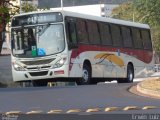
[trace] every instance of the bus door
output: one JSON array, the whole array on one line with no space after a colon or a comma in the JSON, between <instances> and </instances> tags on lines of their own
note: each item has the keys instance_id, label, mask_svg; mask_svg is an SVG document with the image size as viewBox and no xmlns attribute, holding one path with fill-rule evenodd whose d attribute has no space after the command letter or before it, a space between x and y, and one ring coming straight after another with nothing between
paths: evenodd
<instances>
[{"instance_id":1,"label":"bus door","mask_svg":"<svg viewBox=\"0 0 160 120\"><path fill-rule=\"evenodd\" d=\"M67 17L65 18L66 34L68 47L69 53L69 57L70 61L69 66L70 66L69 69L70 71L72 67L70 67L76 64L75 61L79 53L78 52L78 42L76 28L76 19L71 17ZM78 76L78 72L74 71L71 71L73 72L69 74L72 76Z\"/></svg>"},{"instance_id":2,"label":"bus door","mask_svg":"<svg viewBox=\"0 0 160 120\"><path fill-rule=\"evenodd\" d=\"M77 34L76 31L76 22L74 18L66 17L66 28L68 29L66 29L68 44L68 48L69 50L73 49L78 48Z\"/></svg>"}]
</instances>

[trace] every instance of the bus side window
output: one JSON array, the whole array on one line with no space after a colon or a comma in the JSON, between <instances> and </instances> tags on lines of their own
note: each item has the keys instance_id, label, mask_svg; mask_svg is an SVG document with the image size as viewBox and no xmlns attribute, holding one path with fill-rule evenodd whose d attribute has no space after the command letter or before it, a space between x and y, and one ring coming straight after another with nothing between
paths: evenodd
<instances>
[{"instance_id":1,"label":"bus side window","mask_svg":"<svg viewBox=\"0 0 160 120\"><path fill-rule=\"evenodd\" d=\"M143 45L140 31L138 28L132 28L132 35L133 39L134 47L139 49L143 49Z\"/></svg>"},{"instance_id":2,"label":"bus side window","mask_svg":"<svg viewBox=\"0 0 160 120\"><path fill-rule=\"evenodd\" d=\"M86 24L85 20L79 19L78 19L76 23L77 32L78 42L81 43L87 43L88 44L89 43L87 29L86 28Z\"/></svg>"},{"instance_id":3,"label":"bus side window","mask_svg":"<svg viewBox=\"0 0 160 120\"><path fill-rule=\"evenodd\" d=\"M91 44L100 44L100 36L99 35L97 23L93 21L89 21L88 19L87 24L88 31L89 39L89 40Z\"/></svg>"},{"instance_id":4,"label":"bus side window","mask_svg":"<svg viewBox=\"0 0 160 120\"><path fill-rule=\"evenodd\" d=\"M151 50L152 48L152 46L150 34L149 30L142 30L141 33L142 33L142 37L143 41L144 49Z\"/></svg>"},{"instance_id":5,"label":"bus side window","mask_svg":"<svg viewBox=\"0 0 160 120\"><path fill-rule=\"evenodd\" d=\"M68 27L69 41L72 43L77 44L77 39L76 30L76 26L74 22L70 22L69 24L68 22Z\"/></svg>"},{"instance_id":6,"label":"bus side window","mask_svg":"<svg viewBox=\"0 0 160 120\"><path fill-rule=\"evenodd\" d=\"M68 42L68 45L69 49L77 48L78 43L77 40L76 25L75 20L74 20L71 18L67 17L66 20L66 34Z\"/></svg>"},{"instance_id":7,"label":"bus side window","mask_svg":"<svg viewBox=\"0 0 160 120\"><path fill-rule=\"evenodd\" d=\"M110 27L108 24L103 23L99 23L100 34L101 38L101 44L104 45L112 45L112 40L111 36Z\"/></svg>"},{"instance_id":8,"label":"bus side window","mask_svg":"<svg viewBox=\"0 0 160 120\"><path fill-rule=\"evenodd\" d=\"M124 47L131 48L132 48L133 44L132 41L131 32L129 28L125 27L121 27L122 30L123 42Z\"/></svg>"},{"instance_id":9,"label":"bus side window","mask_svg":"<svg viewBox=\"0 0 160 120\"><path fill-rule=\"evenodd\" d=\"M120 27L117 25L113 25L112 23L111 28L111 32L113 43L113 45L118 47L122 47L122 39Z\"/></svg>"}]
</instances>

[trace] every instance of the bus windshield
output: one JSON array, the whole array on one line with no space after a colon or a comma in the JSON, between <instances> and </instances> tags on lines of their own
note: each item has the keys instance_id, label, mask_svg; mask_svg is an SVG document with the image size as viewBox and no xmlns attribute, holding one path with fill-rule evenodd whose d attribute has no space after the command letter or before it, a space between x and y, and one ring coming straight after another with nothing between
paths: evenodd
<instances>
[{"instance_id":1,"label":"bus windshield","mask_svg":"<svg viewBox=\"0 0 160 120\"><path fill-rule=\"evenodd\" d=\"M32 57L38 57L50 55L58 53L63 51L64 49L65 43L64 39L63 26L62 24L43 24L45 25L40 25L29 27L24 27L26 26L16 28L12 28L12 51L14 56L19 57L23 57L27 58Z\"/></svg>"}]
</instances>

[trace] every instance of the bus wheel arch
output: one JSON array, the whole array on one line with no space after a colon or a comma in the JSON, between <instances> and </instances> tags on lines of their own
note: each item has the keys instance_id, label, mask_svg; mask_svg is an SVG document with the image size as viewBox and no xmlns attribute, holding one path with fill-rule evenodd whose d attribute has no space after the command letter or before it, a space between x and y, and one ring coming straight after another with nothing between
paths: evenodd
<instances>
[{"instance_id":1,"label":"bus wheel arch","mask_svg":"<svg viewBox=\"0 0 160 120\"><path fill-rule=\"evenodd\" d=\"M92 69L91 64L89 60L85 60L83 63L82 72L82 77L76 81L77 85L86 85L91 84L92 73Z\"/></svg>"},{"instance_id":2,"label":"bus wheel arch","mask_svg":"<svg viewBox=\"0 0 160 120\"><path fill-rule=\"evenodd\" d=\"M126 77L127 78L119 79L116 81L119 83L132 83L134 78L134 66L132 62L129 62L127 65L127 69L126 74L127 72Z\"/></svg>"}]
</instances>

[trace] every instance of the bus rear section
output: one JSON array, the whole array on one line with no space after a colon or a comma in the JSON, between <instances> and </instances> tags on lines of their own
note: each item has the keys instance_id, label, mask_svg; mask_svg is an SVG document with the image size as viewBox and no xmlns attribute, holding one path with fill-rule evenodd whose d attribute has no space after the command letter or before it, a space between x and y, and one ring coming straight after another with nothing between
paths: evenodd
<instances>
[{"instance_id":1,"label":"bus rear section","mask_svg":"<svg viewBox=\"0 0 160 120\"><path fill-rule=\"evenodd\" d=\"M151 38L150 32L150 28L148 25L126 21L120 20L95 17L87 15L77 14L72 14L66 14L65 20L66 28L66 33L70 51L71 51L70 60L71 58L70 65L70 77L77 77L81 78L77 80L77 84L94 84L101 81L109 81L116 80L120 83L132 83L134 78L148 77L153 73L154 59Z\"/></svg>"}]
</instances>

